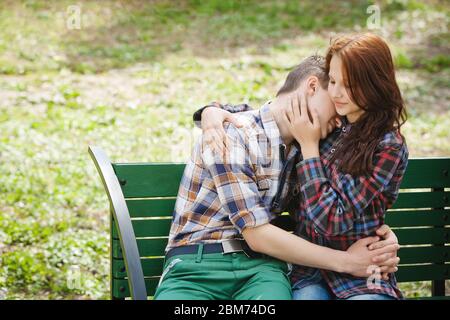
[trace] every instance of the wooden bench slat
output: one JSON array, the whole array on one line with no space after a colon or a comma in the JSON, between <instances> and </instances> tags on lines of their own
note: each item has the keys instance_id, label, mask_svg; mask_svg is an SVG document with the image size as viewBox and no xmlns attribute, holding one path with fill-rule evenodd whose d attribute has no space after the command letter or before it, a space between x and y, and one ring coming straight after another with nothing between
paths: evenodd
<instances>
[{"instance_id":1,"label":"wooden bench slat","mask_svg":"<svg viewBox=\"0 0 450 320\"><path fill-rule=\"evenodd\" d=\"M129 288L127 279L113 279L111 280L112 284L112 294L114 298L119 299L130 297ZM148 297L149 296L153 296L156 290L159 281L159 277L157 278L149 278L145 279L145 283Z\"/></svg>"},{"instance_id":2,"label":"wooden bench slat","mask_svg":"<svg viewBox=\"0 0 450 320\"><path fill-rule=\"evenodd\" d=\"M125 198L165 197L177 196L179 186L183 172L184 172L185 164L145 163L129 163L127 164L112 164L118 178L121 183L122 188Z\"/></svg>"},{"instance_id":3,"label":"wooden bench slat","mask_svg":"<svg viewBox=\"0 0 450 320\"><path fill-rule=\"evenodd\" d=\"M133 220L132 223L135 235L135 237L167 237L169 233L171 223L172 219L153 219L151 220ZM118 239L119 237L116 226L113 230L112 235L114 239Z\"/></svg>"},{"instance_id":4,"label":"wooden bench slat","mask_svg":"<svg viewBox=\"0 0 450 320\"><path fill-rule=\"evenodd\" d=\"M396 273L396 277L399 282L426 281L446 279L450 279L450 264L445 265L433 264L428 265L422 265L404 266L400 266L398 271Z\"/></svg>"},{"instance_id":5,"label":"wooden bench slat","mask_svg":"<svg viewBox=\"0 0 450 320\"><path fill-rule=\"evenodd\" d=\"M422 208L441 208L450 206L450 192L437 191L433 192L400 192L398 198L391 209Z\"/></svg>"},{"instance_id":6,"label":"wooden bench slat","mask_svg":"<svg viewBox=\"0 0 450 320\"><path fill-rule=\"evenodd\" d=\"M141 199L137 200L127 199L126 201L129 212L131 218L144 217L161 217L168 216L172 217L173 211L175 205L176 199Z\"/></svg>"},{"instance_id":7,"label":"wooden bench slat","mask_svg":"<svg viewBox=\"0 0 450 320\"><path fill-rule=\"evenodd\" d=\"M450 187L450 158L422 158L418 159L409 159L407 170L402 181L401 188L441 188Z\"/></svg>"},{"instance_id":8,"label":"wooden bench slat","mask_svg":"<svg viewBox=\"0 0 450 320\"><path fill-rule=\"evenodd\" d=\"M394 229L394 231L397 236L399 240L400 245L418 245L435 244L439 244L448 243L449 241L450 227L440 228L418 228L398 229Z\"/></svg>"},{"instance_id":9,"label":"wooden bench slat","mask_svg":"<svg viewBox=\"0 0 450 320\"><path fill-rule=\"evenodd\" d=\"M145 277L161 276L163 269L164 262L164 258L158 258L154 259L141 259L141 263ZM112 259L112 273L114 278L118 279L122 279L128 276L125 270L125 264L123 259Z\"/></svg>"},{"instance_id":10,"label":"wooden bench slat","mask_svg":"<svg viewBox=\"0 0 450 320\"><path fill-rule=\"evenodd\" d=\"M138 248L140 257L149 257L164 256L164 251L166 247L168 242L168 238L161 238L157 239L137 239ZM123 258L120 248L120 241L117 239L113 239L112 244L112 254L114 259L119 259Z\"/></svg>"},{"instance_id":11,"label":"wooden bench slat","mask_svg":"<svg viewBox=\"0 0 450 320\"><path fill-rule=\"evenodd\" d=\"M433 263L443 263L449 259L450 255L450 246L429 246L427 247L404 247L399 250L398 255L400 258L400 265L407 264Z\"/></svg>"},{"instance_id":12,"label":"wooden bench slat","mask_svg":"<svg viewBox=\"0 0 450 320\"><path fill-rule=\"evenodd\" d=\"M385 222L391 227L408 227L431 226L444 226L450 223L450 210L419 210L415 211L397 211L399 212L391 211L387 211Z\"/></svg>"}]
</instances>

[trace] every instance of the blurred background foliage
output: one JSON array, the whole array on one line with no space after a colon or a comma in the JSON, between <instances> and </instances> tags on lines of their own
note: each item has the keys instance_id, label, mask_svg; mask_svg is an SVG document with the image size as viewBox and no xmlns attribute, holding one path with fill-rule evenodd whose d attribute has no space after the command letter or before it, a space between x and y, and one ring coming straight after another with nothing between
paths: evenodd
<instances>
[{"instance_id":1,"label":"blurred background foliage","mask_svg":"<svg viewBox=\"0 0 450 320\"><path fill-rule=\"evenodd\" d=\"M199 132L194 130L191 115L197 108L213 100L236 103L247 102L256 107L272 97L283 82L289 69L311 53L324 53L331 37L339 33L367 31L368 8L374 1L211 0L157 1L14 1L2 0L0 7L0 299L89 299L108 298L109 282L108 202L98 175L87 153L87 145L101 146L114 161L185 161ZM412 156L450 156L449 63L449 1L384 0L375 2L380 7L381 26L374 31L387 39L393 51L398 72L397 77L409 110L409 120L403 129ZM430 295L430 283L401 285L407 296ZM81 12L80 28L70 28L74 4ZM68 280L75 270L83 276L77 286Z\"/></svg>"}]
</instances>

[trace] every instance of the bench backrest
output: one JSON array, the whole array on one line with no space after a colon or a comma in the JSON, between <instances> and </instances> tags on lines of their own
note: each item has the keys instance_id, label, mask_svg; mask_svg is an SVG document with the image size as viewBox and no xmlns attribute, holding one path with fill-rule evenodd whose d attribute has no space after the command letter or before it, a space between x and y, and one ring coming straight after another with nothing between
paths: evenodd
<instances>
[{"instance_id":1,"label":"bench backrest","mask_svg":"<svg viewBox=\"0 0 450 320\"><path fill-rule=\"evenodd\" d=\"M434 158L432 159L410 159L408 167L401 188L401 192L396 203L386 216L386 221L395 231L403 248L399 251L401 262L397 276L398 282L433 281L433 295L445 295L445 279L450 279L450 251L449 240L450 230L449 225L450 207L450 179L449 174L450 158ZM185 165L169 163L114 163L113 167L120 184L131 217L143 269L148 297L153 295L162 271L164 259L164 251L167 241L174 206L179 185ZM119 299L131 296L117 228L111 214L111 298ZM289 230L293 226L288 223L289 216L284 216L280 224Z\"/></svg>"}]
</instances>

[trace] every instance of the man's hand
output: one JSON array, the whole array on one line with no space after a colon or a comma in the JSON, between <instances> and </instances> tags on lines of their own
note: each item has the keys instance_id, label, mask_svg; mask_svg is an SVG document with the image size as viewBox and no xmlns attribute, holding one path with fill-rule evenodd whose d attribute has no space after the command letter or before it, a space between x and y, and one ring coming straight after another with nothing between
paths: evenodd
<instances>
[{"instance_id":1,"label":"man's hand","mask_svg":"<svg viewBox=\"0 0 450 320\"><path fill-rule=\"evenodd\" d=\"M233 114L227 111L217 107L208 107L203 110L202 114L201 123L201 127L203 132L202 141L202 147L204 150L207 146L215 153L220 154L224 154L228 149L228 140L227 136L223 127L223 123L226 121L233 123L238 128L242 127L242 125Z\"/></svg>"},{"instance_id":2,"label":"man's hand","mask_svg":"<svg viewBox=\"0 0 450 320\"><path fill-rule=\"evenodd\" d=\"M369 245L369 250L372 250L379 249L391 244L398 244L398 238L388 225L383 225L376 231L377 235L384 239ZM389 258L397 261L397 263L396 267L397 267L400 260L401 259L397 257L397 251L391 253ZM387 280L388 280L389 276L390 275L386 272L382 272L382 279ZM384 258L380 257L376 260Z\"/></svg>"},{"instance_id":3,"label":"man's hand","mask_svg":"<svg viewBox=\"0 0 450 320\"><path fill-rule=\"evenodd\" d=\"M345 273L349 273L357 277L367 277L371 275L371 270L375 267L380 267L380 273L391 273L396 272L399 259L398 257L392 258L392 254L397 252L399 248L398 243L387 244L381 248L371 250L367 247L379 241L379 236L374 237L367 237L359 240L350 247L348 248L347 252L350 262Z\"/></svg>"}]
</instances>

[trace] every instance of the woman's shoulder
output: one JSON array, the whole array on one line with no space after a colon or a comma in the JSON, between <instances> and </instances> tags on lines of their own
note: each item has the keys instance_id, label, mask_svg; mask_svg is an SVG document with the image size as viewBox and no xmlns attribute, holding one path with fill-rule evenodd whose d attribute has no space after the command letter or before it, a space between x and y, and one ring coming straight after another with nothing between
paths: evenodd
<instances>
[{"instance_id":1,"label":"woman's shoulder","mask_svg":"<svg viewBox=\"0 0 450 320\"><path fill-rule=\"evenodd\" d=\"M393 130L384 134L382 138L380 140L378 144L381 147L388 147L390 146L395 147L399 147L403 146L406 147L406 143L405 139L401 134L399 130Z\"/></svg>"},{"instance_id":2,"label":"woman's shoulder","mask_svg":"<svg viewBox=\"0 0 450 320\"><path fill-rule=\"evenodd\" d=\"M408 158L409 153L405 138L403 136L400 132L399 130L393 130L384 134L384 135L380 140L378 144L378 149L381 150L394 149L396 150L404 156L402 157Z\"/></svg>"}]
</instances>

